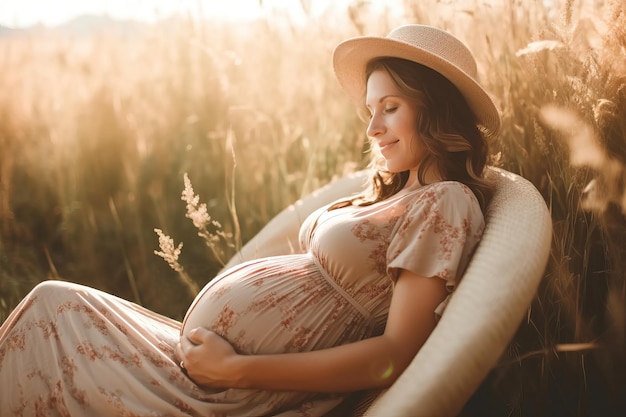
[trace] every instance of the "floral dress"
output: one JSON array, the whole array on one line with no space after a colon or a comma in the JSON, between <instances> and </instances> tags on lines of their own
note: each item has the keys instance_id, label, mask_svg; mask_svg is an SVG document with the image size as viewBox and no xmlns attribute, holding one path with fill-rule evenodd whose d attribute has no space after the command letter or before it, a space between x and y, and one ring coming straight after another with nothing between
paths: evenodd
<instances>
[{"instance_id":1,"label":"floral dress","mask_svg":"<svg viewBox=\"0 0 626 417\"><path fill-rule=\"evenodd\" d=\"M47 281L40 284L20 303L0 328L0 416L254 416L311 417L324 415L341 402L343 395L239 389L206 389L193 383L180 368L173 352L182 332L204 325L229 340L239 352L246 354L310 351L357 341L383 332L395 282L401 270L406 269L423 276L445 279L451 292L455 287L482 234L484 222L477 200L467 187L457 182L445 181L418 188L366 207L321 208L308 217L300 229L301 252L249 261L229 269L212 279L197 296L181 323L109 294L87 287L60 281Z\"/></svg>"}]
</instances>

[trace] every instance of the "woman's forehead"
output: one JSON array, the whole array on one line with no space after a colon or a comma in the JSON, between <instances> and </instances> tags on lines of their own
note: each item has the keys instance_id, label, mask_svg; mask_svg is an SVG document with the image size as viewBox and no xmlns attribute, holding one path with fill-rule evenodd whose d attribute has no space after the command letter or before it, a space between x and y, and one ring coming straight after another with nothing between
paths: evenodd
<instances>
[{"instance_id":1,"label":"woman's forehead","mask_svg":"<svg viewBox=\"0 0 626 417\"><path fill-rule=\"evenodd\" d=\"M365 100L367 105L372 105L384 99L389 96L395 96L404 97L404 95L393 79L387 71L380 69L382 70L376 70L370 74L366 84L366 95Z\"/></svg>"}]
</instances>

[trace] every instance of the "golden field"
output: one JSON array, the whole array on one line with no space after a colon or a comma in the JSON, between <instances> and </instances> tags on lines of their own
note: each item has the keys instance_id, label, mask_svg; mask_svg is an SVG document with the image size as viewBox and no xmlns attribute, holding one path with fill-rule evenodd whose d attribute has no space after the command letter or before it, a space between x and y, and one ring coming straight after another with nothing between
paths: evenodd
<instances>
[{"instance_id":1,"label":"golden field","mask_svg":"<svg viewBox=\"0 0 626 417\"><path fill-rule=\"evenodd\" d=\"M277 17L244 24L205 22L184 18L153 24L128 34L102 33L76 37L44 30L0 39L0 323L35 284L46 279L65 279L103 289L179 320L193 297L193 290L211 279L229 257L283 207L334 178L364 166L368 158L364 127L351 103L334 81L330 60L333 47L342 39L361 34L385 34L400 23L417 22L443 27L459 35L475 53L484 85L492 92L502 111L504 129L492 144L493 163L532 180L548 202L554 225L552 254L540 291L509 349L466 410L467 416L611 416L626 413L626 279L625 164L626 160L626 5L621 1L478 1L461 3L427 0L384 13L356 0L344 13L312 18L304 26ZM187 217L181 196L185 172L222 233L217 257ZM159 249L155 227L184 244L180 258L185 274L174 271L153 252Z\"/></svg>"}]
</instances>

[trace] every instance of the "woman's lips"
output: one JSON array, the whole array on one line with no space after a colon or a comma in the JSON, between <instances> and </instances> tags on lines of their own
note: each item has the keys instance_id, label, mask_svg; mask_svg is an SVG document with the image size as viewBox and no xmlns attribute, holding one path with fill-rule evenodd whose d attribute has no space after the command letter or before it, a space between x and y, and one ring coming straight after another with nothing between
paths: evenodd
<instances>
[{"instance_id":1,"label":"woman's lips","mask_svg":"<svg viewBox=\"0 0 626 417\"><path fill-rule=\"evenodd\" d=\"M394 145L400 141L396 140L395 141L391 141L379 142L378 145L381 152L383 152L390 149Z\"/></svg>"}]
</instances>

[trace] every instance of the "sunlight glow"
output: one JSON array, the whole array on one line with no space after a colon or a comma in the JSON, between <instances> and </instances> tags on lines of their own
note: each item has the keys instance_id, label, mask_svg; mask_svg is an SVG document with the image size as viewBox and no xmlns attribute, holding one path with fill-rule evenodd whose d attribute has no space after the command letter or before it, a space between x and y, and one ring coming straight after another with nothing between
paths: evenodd
<instances>
[{"instance_id":1,"label":"sunlight glow","mask_svg":"<svg viewBox=\"0 0 626 417\"><path fill-rule=\"evenodd\" d=\"M0 25L12 27L25 27L41 24L47 26L58 25L83 14L106 15L118 19L131 19L150 22L177 14L223 20L239 20L243 21L257 18L273 13L277 13L296 20L303 19L305 12L302 5L311 5L307 13L315 15L322 12L332 6L345 5L347 1L318 0L307 2L292 0L134 0L62 0L54 2L46 0L0 0Z\"/></svg>"}]
</instances>

